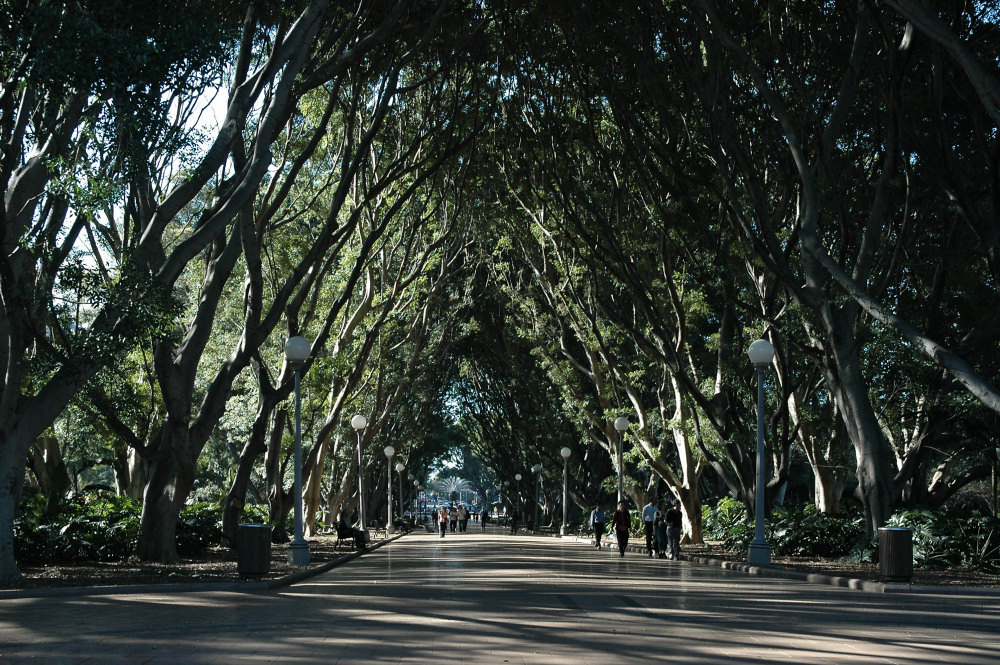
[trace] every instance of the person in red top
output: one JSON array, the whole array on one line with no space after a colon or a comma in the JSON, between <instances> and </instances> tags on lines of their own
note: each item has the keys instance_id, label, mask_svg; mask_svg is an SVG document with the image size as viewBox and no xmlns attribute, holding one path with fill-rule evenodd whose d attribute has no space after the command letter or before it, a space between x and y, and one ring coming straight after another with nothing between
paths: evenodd
<instances>
[{"instance_id":1,"label":"person in red top","mask_svg":"<svg viewBox=\"0 0 1000 665\"><path fill-rule=\"evenodd\" d=\"M623 500L619 502L618 508L614 513L612 519L612 527L615 531L621 558L623 557L628 543L629 532L631 525L631 516L629 511L626 506L626 502Z\"/></svg>"}]
</instances>

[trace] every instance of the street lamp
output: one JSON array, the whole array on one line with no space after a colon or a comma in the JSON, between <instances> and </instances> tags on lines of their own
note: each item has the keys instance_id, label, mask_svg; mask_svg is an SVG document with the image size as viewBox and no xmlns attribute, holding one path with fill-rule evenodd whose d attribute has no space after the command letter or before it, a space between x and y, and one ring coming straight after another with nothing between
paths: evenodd
<instances>
[{"instance_id":1,"label":"street lamp","mask_svg":"<svg viewBox=\"0 0 1000 665\"><path fill-rule=\"evenodd\" d=\"M386 535L394 533L394 528L392 516L392 503L391 480L392 465L391 462L392 456L396 453L393 446L389 445L384 448L384 453L387 458L387 472L388 476L387 485L387 496L388 500L387 507L387 514Z\"/></svg>"},{"instance_id":2,"label":"street lamp","mask_svg":"<svg viewBox=\"0 0 1000 665\"><path fill-rule=\"evenodd\" d=\"M560 530L560 535L565 537L568 511L568 460L571 454L571 449L567 447L562 447L559 452L564 461L563 485L562 502L562 520Z\"/></svg>"},{"instance_id":3,"label":"street lamp","mask_svg":"<svg viewBox=\"0 0 1000 665\"><path fill-rule=\"evenodd\" d=\"M303 536L302 493L302 464L300 390L301 369L310 355L311 345L306 339L300 336L294 336L287 340L284 350L286 361L294 371L294 385L295 397L294 414L295 422L294 457L294 537L289 546L288 555L288 563L292 565L308 565L310 556L308 543Z\"/></svg>"},{"instance_id":4,"label":"street lamp","mask_svg":"<svg viewBox=\"0 0 1000 665\"><path fill-rule=\"evenodd\" d=\"M515 473L516 489L516 499L517 503L516 507L516 511L518 515L518 519L523 522L523 517L520 512L520 508L523 507L523 503L521 499L520 488L520 482L523 477L520 473Z\"/></svg>"},{"instance_id":5,"label":"street lamp","mask_svg":"<svg viewBox=\"0 0 1000 665\"><path fill-rule=\"evenodd\" d=\"M748 561L751 565L769 565L771 560L770 549L764 534L765 489L764 482L765 459L764 454L764 371L774 356L774 349L767 340L759 339L750 344L748 354L757 372L758 385L757 396L757 444L755 498L755 537L749 546Z\"/></svg>"},{"instance_id":6,"label":"street lamp","mask_svg":"<svg viewBox=\"0 0 1000 665\"><path fill-rule=\"evenodd\" d=\"M617 504L620 504L623 499L623 449L625 433L629 426L629 421L625 416L619 416L614 422L614 427L619 436L618 445L618 467Z\"/></svg>"},{"instance_id":7,"label":"street lamp","mask_svg":"<svg viewBox=\"0 0 1000 665\"><path fill-rule=\"evenodd\" d=\"M420 517L423 518L423 507L420 502L419 491L419 480L414 479L413 482L415 496L415 500L417 512Z\"/></svg>"},{"instance_id":8,"label":"street lamp","mask_svg":"<svg viewBox=\"0 0 1000 665\"><path fill-rule=\"evenodd\" d=\"M397 471L397 475L399 488L399 500L400 504L401 516L405 509L405 501L402 490L402 473L406 466L401 462L397 462L395 466L395 470Z\"/></svg>"},{"instance_id":9,"label":"street lamp","mask_svg":"<svg viewBox=\"0 0 1000 665\"><path fill-rule=\"evenodd\" d=\"M367 531L367 526L365 520L363 485L362 448L362 433L368 424L366 418L360 414L352 417L351 421L351 426L356 430L358 443L357 445L358 459L358 480L359 502L359 517L361 529Z\"/></svg>"},{"instance_id":10,"label":"street lamp","mask_svg":"<svg viewBox=\"0 0 1000 665\"><path fill-rule=\"evenodd\" d=\"M531 467L532 472L536 475L536 492L534 496L534 502L535 506L533 527L534 525L534 531L538 532L539 510L540 503L539 499L540 489L540 472L543 466L539 463L537 463Z\"/></svg>"}]
</instances>

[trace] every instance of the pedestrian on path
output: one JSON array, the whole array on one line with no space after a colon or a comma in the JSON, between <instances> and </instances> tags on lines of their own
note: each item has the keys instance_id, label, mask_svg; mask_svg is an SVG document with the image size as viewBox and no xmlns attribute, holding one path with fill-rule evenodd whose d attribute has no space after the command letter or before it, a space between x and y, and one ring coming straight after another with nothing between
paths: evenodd
<instances>
[{"instance_id":1,"label":"pedestrian on path","mask_svg":"<svg viewBox=\"0 0 1000 665\"><path fill-rule=\"evenodd\" d=\"M469 512L464 504L459 506L458 512L459 528L459 532L466 532L469 519Z\"/></svg>"},{"instance_id":2,"label":"pedestrian on path","mask_svg":"<svg viewBox=\"0 0 1000 665\"><path fill-rule=\"evenodd\" d=\"M624 500L618 503L618 508L614 513L612 519L612 523L621 557L623 557L628 543L629 533L631 525L631 516Z\"/></svg>"},{"instance_id":3,"label":"pedestrian on path","mask_svg":"<svg viewBox=\"0 0 1000 665\"><path fill-rule=\"evenodd\" d=\"M642 518L645 536L646 549L649 557L653 557L654 543L653 545L654 531L654 524L656 511L656 507L652 496L650 496L647 503L642 512Z\"/></svg>"},{"instance_id":4,"label":"pedestrian on path","mask_svg":"<svg viewBox=\"0 0 1000 665\"><path fill-rule=\"evenodd\" d=\"M481 531L485 531L490 517L488 511L484 510L481 514L480 518L481 526Z\"/></svg>"},{"instance_id":5,"label":"pedestrian on path","mask_svg":"<svg viewBox=\"0 0 1000 665\"><path fill-rule=\"evenodd\" d=\"M458 511L456 507L452 504L449 509L448 513L450 522L450 532L455 533L457 528L458 520Z\"/></svg>"},{"instance_id":6,"label":"pedestrian on path","mask_svg":"<svg viewBox=\"0 0 1000 665\"><path fill-rule=\"evenodd\" d=\"M667 539L669 551L669 558L673 560L678 560L680 553L680 541L682 530L682 522L683 516L681 510L681 502L675 498L673 503L673 507L667 511L665 518L667 523Z\"/></svg>"},{"instance_id":7,"label":"pedestrian on path","mask_svg":"<svg viewBox=\"0 0 1000 665\"><path fill-rule=\"evenodd\" d=\"M658 502L656 514L654 520L654 530L656 545L657 558L666 558L666 553L668 546L668 542L666 516L667 509L665 504L662 500Z\"/></svg>"},{"instance_id":8,"label":"pedestrian on path","mask_svg":"<svg viewBox=\"0 0 1000 665\"><path fill-rule=\"evenodd\" d=\"M600 503L597 502L589 517L589 525L593 531L595 539L595 548L600 549L601 545L601 539L605 531L606 519Z\"/></svg>"},{"instance_id":9,"label":"pedestrian on path","mask_svg":"<svg viewBox=\"0 0 1000 665\"><path fill-rule=\"evenodd\" d=\"M516 535L519 525L519 520L520 516L518 511L515 509L512 511L510 516L511 530L512 535Z\"/></svg>"},{"instance_id":10,"label":"pedestrian on path","mask_svg":"<svg viewBox=\"0 0 1000 665\"><path fill-rule=\"evenodd\" d=\"M448 524L448 514L446 508L442 505L438 516L438 522L440 533L440 537L444 539Z\"/></svg>"}]
</instances>

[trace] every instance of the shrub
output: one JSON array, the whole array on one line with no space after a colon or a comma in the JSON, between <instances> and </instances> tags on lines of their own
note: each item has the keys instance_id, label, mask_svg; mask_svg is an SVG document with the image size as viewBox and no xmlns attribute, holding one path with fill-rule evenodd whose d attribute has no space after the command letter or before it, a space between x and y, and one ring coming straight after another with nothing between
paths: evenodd
<instances>
[{"instance_id":1,"label":"shrub","mask_svg":"<svg viewBox=\"0 0 1000 665\"><path fill-rule=\"evenodd\" d=\"M703 532L706 537L712 540L719 540L725 549L733 551L741 551L746 549L753 537L754 531L754 525L743 504L732 497L722 497L713 508L703 504Z\"/></svg>"},{"instance_id":2,"label":"shrub","mask_svg":"<svg viewBox=\"0 0 1000 665\"><path fill-rule=\"evenodd\" d=\"M176 531L176 543L179 556L191 556L202 552L211 545L219 543L222 535L221 524L222 515L220 506L206 503L197 503L183 508L179 513Z\"/></svg>"},{"instance_id":3,"label":"shrub","mask_svg":"<svg viewBox=\"0 0 1000 665\"><path fill-rule=\"evenodd\" d=\"M127 559L137 538L141 506L128 498L102 494L77 494L62 502L57 513L49 515L33 510L30 506L25 506L14 525L14 538L15 556L18 560L39 563L57 563L81 560L113 561Z\"/></svg>"},{"instance_id":4,"label":"shrub","mask_svg":"<svg viewBox=\"0 0 1000 665\"><path fill-rule=\"evenodd\" d=\"M842 557L849 553L856 542L863 537L864 525L861 517L848 515L830 515L818 512L812 503L775 509L768 520L768 539L775 554L785 556Z\"/></svg>"},{"instance_id":5,"label":"shrub","mask_svg":"<svg viewBox=\"0 0 1000 665\"><path fill-rule=\"evenodd\" d=\"M13 531L16 560L37 564L58 563L86 560L93 561L123 561L131 555L138 536L142 504L127 498L107 493L75 495L61 502L57 513L50 515L35 509L29 498L15 522ZM196 504L182 509L178 518L176 537L178 553L182 556L191 556L201 552L221 539L221 510L218 505Z\"/></svg>"},{"instance_id":6,"label":"shrub","mask_svg":"<svg viewBox=\"0 0 1000 665\"><path fill-rule=\"evenodd\" d=\"M942 511L914 510L904 510L893 513L886 526L906 527L912 529L914 564L919 567L929 568L968 567L990 572L1000 571L1000 519L974 512L970 515L954 515Z\"/></svg>"},{"instance_id":7,"label":"shrub","mask_svg":"<svg viewBox=\"0 0 1000 665\"><path fill-rule=\"evenodd\" d=\"M855 542L863 536L863 524L860 517L821 514L811 504L777 507L765 520L765 534L774 554L786 556L812 556L835 557L848 554ZM731 497L724 497L713 508L703 507L705 534L708 538L721 541L724 548L731 551L745 551L754 537L755 529L754 521L742 503Z\"/></svg>"}]
</instances>

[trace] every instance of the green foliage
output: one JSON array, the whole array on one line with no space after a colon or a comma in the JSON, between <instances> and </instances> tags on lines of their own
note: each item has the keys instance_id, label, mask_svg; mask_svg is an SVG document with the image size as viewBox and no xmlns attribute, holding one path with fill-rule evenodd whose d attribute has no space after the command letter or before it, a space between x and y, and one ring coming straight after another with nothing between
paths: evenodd
<instances>
[{"instance_id":1,"label":"green foliage","mask_svg":"<svg viewBox=\"0 0 1000 665\"><path fill-rule=\"evenodd\" d=\"M721 541L725 549L736 550L744 549L753 536L753 524L743 504L732 497L722 497L713 508L705 503L702 507L703 526L704 538Z\"/></svg>"},{"instance_id":2,"label":"green foliage","mask_svg":"<svg viewBox=\"0 0 1000 665\"><path fill-rule=\"evenodd\" d=\"M818 512L812 504L778 507L768 517L765 523L765 534L774 554L782 556L803 556L836 557L847 555L863 535L864 524L860 516L829 515ZM720 540L726 549L734 551L745 551L754 536L754 522L741 502L726 496L713 507L703 506L703 514L706 538Z\"/></svg>"},{"instance_id":3,"label":"green foliage","mask_svg":"<svg viewBox=\"0 0 1000 665\"><path fill-rule=\"evenodd\" d=\"M1000 519L974 512L967 516L959 516L926 510L905 510L894 513L886 525L912 529L914 564L919 567L937 569L955 567L966 567L993 573L1000 571Z\"/></svg>"},{"instance_id":4,"label":"green foliage","mask_svg":"<svg viewBox=\"0 0 1000 665\"><path fill-rule=\"evenodd\" d=\"M863 537L864 529L863 518L859 515L830 515L818 512L813 504L802 504L797 506L776 509L768 519L768 539L775 554L785 556L803 556L840 557L849 553L856 542Z\"/></svg>"},{"instance_id":5,"label":"green foliage","mask_svg":"<svg viewBox=\"0 0 1000 665\"><path fill-rule=\"evenodd\" d=\"M58 513L48 517L36 507L39 503L35 497L28 497L26 508L14 522L15 557L21 562L34 564L71 562L83 560L100 561L121 561L129 557L138 533L141 504L124 497L101 494L75 495L61 504Z\"/></svg>"},{"instance_id":6,"label":"green foliage","mask_svg":"<svg viewBox=\"0 0 1000 665\"><path fill-rule=\"evenodd\" d=\"M37 565L81 561L123 561L131 556L138 535L142 504L125 497L101 493L97 494L78 494L63 502L58 513L50 517L45 515L43 497L28 494L21 512L14 525L15 556L19 562ZM182 556L193 556L221 540L221 507L213 504L195 504L185 507L179 514L176 532L178 553ZM266 522L266 505L262 521Z\"/></svg>"},{"instance_id":7,"label":"green foliage","mask_svg":"<svg viewBox=\"0 0 1000 665\"><path fill-rule=\"evenodd\" d=\"M178 515L176 537L178 553L182 556L194 554L203 551L212 544L220 542L222 514L221 508L218 504L197 503L183 508Z\"/></svg>"},{"instance_id":8,"label":"green foliage","mask_svg":"<svg viewBox=\"0 0 1000 665\"><path fill-rule=\"evenodd\" d=\"M913 551L914 565L921 568L940 569L957 567L970 568L992 573L1000 572L1000 519L974 512L970 515L957 515L942 511L918 510L901 510L893 514L885 526L910 528L913 533ZM766 536L774 554L784 556L838 557L850 555L853 559L870 561L876 559L876 542L864 542L864 517L860 514L828 515L819 513L812 504L776 508L766 521ZM738 552L745 551L754 535L753 519L738 501L728 497L720 500L714 507L704 506L703 511L706 538L720 541L727 550Z\"/></svg>"}]
</instances>

